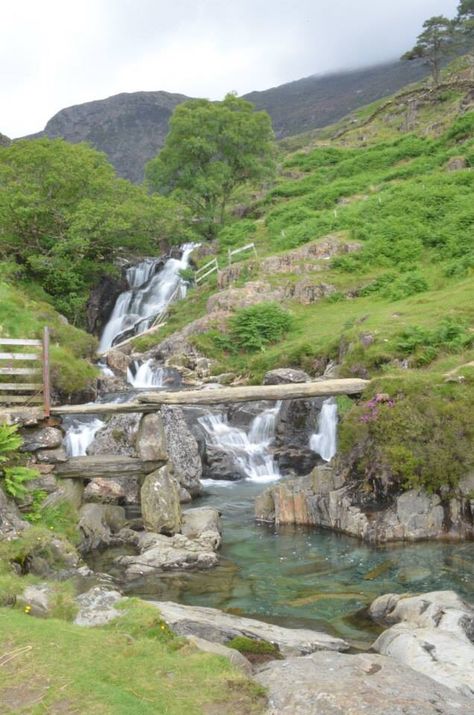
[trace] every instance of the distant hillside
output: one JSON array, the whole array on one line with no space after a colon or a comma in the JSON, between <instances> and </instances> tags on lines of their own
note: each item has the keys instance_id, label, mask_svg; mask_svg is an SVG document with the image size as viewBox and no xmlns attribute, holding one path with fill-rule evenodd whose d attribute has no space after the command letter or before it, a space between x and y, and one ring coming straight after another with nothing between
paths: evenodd
<instances>
[{"instance_id":1,"label":"distant hillside","mask_svg":"<svg viewBox=\"0 0 474 715\"><path fill-rule=\"evenodd\" d=\"M27 138L36 138L46 136L52 138L61 137L73 143L87 141L96 148L106 153L120 175L135 182L143 180L143 169L146 162L155 155L163 145L168 129L168 121L175 107L189 98L184 95L158 91L152 92L123 93L103 100L93 101L63 109L51 118L43 131Z\"/></svg>"},{"instance_id":2,"label":"distant hillside","mask_svg":"<svg viewBox=\"0 0 474 715\"><path fill-rule=\"evenodd\" d=\"M398 61L353 71L347 71L321 76L312 76L264 91L247 94L245 98L255 104L257 108L266 110L271 115L276 136L280 138L297 134L333 123L354 110L395 92L407 84L417 81L427 75L427 67L421 62L404 62Z\"/></svg>"},{"instance_id":3,"label":"distant hillside","mask_svg":"<svg viewBox=\"0 0 474 715\"><path fill-rule=\"evenodd\" d=\"M43 131L29 137L62 137L71 142L87 141L107 154L120 175L135 182L142 181L144 164L156 154L163 145L167 131L169 118L177 105L190 97L158 91L149 92L124 93L104 99L73 106L62 110L49 120ZM254 92L244 96L259 108L267 110L272 118L276 134L280 138L297 134L335 122L357 108L393 93L408 83L418 80L426 74L426 67L416 62L412 63L394 62L360 70L341 72L331 75L310 77L261 92Z\"/></svg>"},{"instance_id":4,"label":"distant hillside","mask_svg":"<svg viewBox=\"0 0 474 715\"><path fill-rule=\"evenodd\" d=\"M0 133L0 146L7 146L10 142L11 140L6 136Z\"/></svg>"}]
</instances>

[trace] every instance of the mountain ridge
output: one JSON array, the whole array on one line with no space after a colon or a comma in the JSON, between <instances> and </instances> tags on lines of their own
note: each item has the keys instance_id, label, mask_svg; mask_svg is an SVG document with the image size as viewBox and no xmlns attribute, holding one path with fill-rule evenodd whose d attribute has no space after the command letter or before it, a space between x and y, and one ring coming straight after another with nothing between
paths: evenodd
<instances>
[{"instance_id":1,"label":"mountain ridge","mask_svg":"<svg viewBox=\"0 0 474 715\"><path fill-rule=\"evenodd\" d=\"M168 121L177 104L192 98L182 94L160 91L140 91L113 95L107 98L70 106L59 111L48 121L44 129L25 138L60 137L72 142L86 141L96 148L106 153L120 176L135 182L142 181L146 162L158 153L164 142L168 128ZM265 90L244 94L243 98L253 102L257 108L268 111L272 119L276 136L279 139L331 124L359 107L391 94L407 84L418 80L427 75L427 69L422 62L409 63L396 61L354 70L341 71L323 75L313 75Z\"/></svg>"}]
</instances>

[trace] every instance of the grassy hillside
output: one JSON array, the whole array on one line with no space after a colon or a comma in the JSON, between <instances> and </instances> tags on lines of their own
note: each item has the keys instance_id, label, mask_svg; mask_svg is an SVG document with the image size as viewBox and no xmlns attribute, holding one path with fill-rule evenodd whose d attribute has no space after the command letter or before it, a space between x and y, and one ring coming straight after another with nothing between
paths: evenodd
<instances>
[{"instance_id":1,"label":"grassy hillside","mask_svg":"<svg viewBox=\"0 0 474 715\"><path fill-rule=\"evenodd\" d=\"M85 712L100 715L145 715L159 713L170 715L217 713L224 715L249 715L263 712L265 700L259 687L234 670L225 658L202 653L183 640L175 638L161 620L157 610L147 605L129 601L122 618L106 627L86 629L61 620L34 618L10 609L0 609L0 698L3 713L72 713Z\"/></svg>"}]
</instances>

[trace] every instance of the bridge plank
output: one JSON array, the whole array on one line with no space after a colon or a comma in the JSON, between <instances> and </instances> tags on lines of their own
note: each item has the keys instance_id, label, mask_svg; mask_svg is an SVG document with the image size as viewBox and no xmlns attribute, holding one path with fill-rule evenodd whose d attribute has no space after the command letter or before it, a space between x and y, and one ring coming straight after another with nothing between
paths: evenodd
<instances>
[{"instance_id":1,"label":"bridge plank","mask_svg":"<svg viewBox=\"0 0 474 715\"><path fill-rule=\"evenodd\" d=\"M0 367L0 375L31 375L40 373L40 368L27 368L19 367L21 368L4 367Z\"/></svg>"},{"instance_id":2,"label":"bridge plank","mask_svg":"<svg viewBox=\"0 0 474 715\"><path fill-rule=\"evenodd\" d=\"M20 383L22 382L14 383L0 382L0 391L22 391L29 390L34 391L43 389L42 383Z\"/></svg>"},{"instance_id":3,"label":"bridge plank","mask_svg":"<svg viewBox=\"0 0 474 715\"><path fill-rule=\"evenodd\" d=\"M16 403L35 404L43 403L43 399L42 395L20 395L0 394L0 404Z\"/></svg>"}]
</instances>

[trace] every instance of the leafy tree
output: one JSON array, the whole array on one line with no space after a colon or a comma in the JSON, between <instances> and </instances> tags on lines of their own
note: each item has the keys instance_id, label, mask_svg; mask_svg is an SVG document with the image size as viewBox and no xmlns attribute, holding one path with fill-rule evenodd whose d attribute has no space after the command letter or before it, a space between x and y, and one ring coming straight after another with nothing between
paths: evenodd
<instances>
[{"instance_id":1,"label":"leafy tree","mask_svg":"<svg viewBox=\"0 0 474 715\"><path fill-rule=\"evenodd\" d=\"M454 30L454 22L443 16L434 16L425 21L423 25L423 32L418 36L416 45L402 56L402 60L408 60L423 59L430 68L432 76L435 86L439 85L442 60L450 54L453 48Z\"/></svg>"},{"instance_id":2,"label":"leafy tree","mask_svg":"<svg viewBox=\"0 0 474 715\"><path fill-rule=\"evenodd\" d=\"M260 181L272 175L274 169L273 154L273 136L270 118L266 112L255 112L252 104L229 93L223 101L193 100L183 103L177 107L170 121L170 130L164 147L158 156L149 162L146 168L146 176L150 190L167 195L173 194L189 207L207 235L213 235L218 224L222 224L227 204L235 188L247 182Z\"/></svg>"},{"instance_id":3,"label":"leafy tree","mask_svg":"<svg viewBox=\"0 0 474 715\"><path fill-rule=\"evenodd\" d=\"M458 7L458 11L457 22L460 28L461 32L469 37L474 37L474 0L461 0Z\"/></svg>"},{"instance_id":4,"label":"leafy tree","mask_svg":"<svg viewBox=\"0 0 474 715\"><path fill-rule=\"evenodd\" d=\"M38 281L53 298L56 307L77 323L80 319L90 286L102 273L114 271L113 263L117 255L156 252L160 238L171 242L180 239L180 227L183 211L176 203L163 197L149 196L145 189L118 178L105 156L85 144L72 145L62 140L41 139L33 141L24 140L0 149L0 260L15 261L24 277Z\"/></svg>"}]
</instances>

